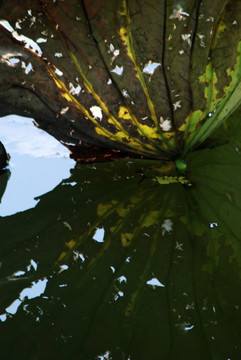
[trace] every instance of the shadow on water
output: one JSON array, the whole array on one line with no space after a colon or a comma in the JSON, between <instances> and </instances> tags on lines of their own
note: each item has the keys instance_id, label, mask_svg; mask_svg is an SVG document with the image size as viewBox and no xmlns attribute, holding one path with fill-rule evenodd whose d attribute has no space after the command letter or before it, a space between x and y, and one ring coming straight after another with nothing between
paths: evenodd
<instances>
[{"instance_id":1,"label":"shadow on water","mask_svg":"<svg viewBox=\"0 0 241 360\"><path fill-rule=\"evenodd\" d=\"M35 208L0 219L1 236L0 247L1 274L0 281L1 292L0 313L1 353L7 359L129 359L133 360L180 359L240 359L241 305L240 279L241 273L241 182L241 157L231 146L225 145L215 149L198 151L190 155L188 159L190 186L179 184L161 185L154 180L157 173L157 162L133 161L122 160L118 162L84 166L77 165L69 179L63 181L52 191L43 195Z\"/></svg>"}]
</instances>

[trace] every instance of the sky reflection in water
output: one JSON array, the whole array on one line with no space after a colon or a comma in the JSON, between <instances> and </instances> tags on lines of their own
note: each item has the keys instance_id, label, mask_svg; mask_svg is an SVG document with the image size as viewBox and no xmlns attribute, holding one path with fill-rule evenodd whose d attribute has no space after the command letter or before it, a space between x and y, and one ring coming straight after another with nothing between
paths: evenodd
<instances>
[{"instance_id":1,"label":"sky reflection in water","mask_svg":"<svg viewBox=\"0 0 241 360\"><path fill-rule=\"evenodd\" d=\"M4 216L13 214L19 211L23 211L36 205L38 200L33 199L53 189L64 178L68 177L70 168L74 167L75 162L67 157L70 155L68 150L56 140L45 132L36 128L33 124L31 119L13 115L0 118L0 140L4 145L11 158L9 166L11 173L4 195L0 204L0 216Z\"/></svg>"}]
</instances>

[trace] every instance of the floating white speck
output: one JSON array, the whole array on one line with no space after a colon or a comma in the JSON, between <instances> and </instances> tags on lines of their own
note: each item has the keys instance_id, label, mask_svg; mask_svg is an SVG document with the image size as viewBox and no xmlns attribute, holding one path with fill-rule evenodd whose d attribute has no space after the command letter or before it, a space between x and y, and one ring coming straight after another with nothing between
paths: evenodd
<instances>
[{"instance_id":1,"label":"floating white speck","mask_svg":"<svg viewBox=\"0 0 241 360\"><path fill-rule=\"evenodd\" d=\"M119 49L115 49L117 50L114 50L113 54L115 58L120 54L120 53Z\"/></svg>"},{"instance_id":2,"label":"floating white speck","mask_svg":"<svg viewBox=\"0 0 241 360\"><path fill-rule=\"evenodd\" d=\"M187 42L187 43L191 48L191 34L182 34L181 36L182 40Z\"/></svg>"},{"instance_id":3,"label":"floating white speck","mask_svg":"<svg viewBox=\"0 0 241 360\"><path fill-rule=\"evenodd\" d=\"M46 29L42 31L41 30L41 34L44 36L48 36L48 30Z\"/></svg>"},{"instance_id":4,"label":"floating white speck","mask_svg":"<svg viewBox=\"0 0 241 360\"><path fill-rule=\"evenodd\" d=\"M105 232L104 228L97 228L95 233L93 237L93 240L97 241L99 243L103 243L104 241L104 236Z\"/></svg>"},{"instance_id":5,"label":"floating white speck","mask_svg":"<svg viewBox=\"0 0 241 360\"><path fill-rule=\"evenodd\" d=\"M59 287L62 288L63 287L67 287L67 284L60 284Z\"/></svg>"},{"instance_id":6,"label":"floating white speck","mask_svg":"<svg viewBox=\"0 0 241 360\"><path fill-rule=\"evenodd\" d=\"M20 59L18 58L13 57L9 59L9 61L10 63L15 65L16 64L20 62Z\"/></svg>"},{"instance_id":7,"label":"floating white speck","mask_svg":"<svg viewBox=\"0 0 241 360\"><path fill-rule=\"evenodd\" d=\"M70 94L71 93L73 95L79 95L79 93L80 93L82 89L80 85L76 85L78 86L74 87L75 86L71 83L69 83Z\"/></svg>"},{"instance_id":8,"label":"floating white speck","mask_svg":"<svg viewBox=\"0 0 241 360\"><path fill-rule=\"evenodd\" d=\"M179 50L179 54L182 55L184 54L184 50L182 49L183 50Z\"/></svg>"},{"instance_id":9,"label":"floating white speck","mask_svg":"<svg viewBox=\"0 0 241 360\"><path fill-rule=\"evenodd\" d=\"M59 273L63 272L64 271L68 270L69 266L68 268L68 265L64 264L59 266L60 268Z\"/></svg>"},{"instance_id":10,"label":"floating white speck","mask_svg":"<svg viewBox=\"0 0 241 360\"><path fill-rule=\"evenodd\" d=\"M160 127L162 130L162 131L166 132L170 131L172 127L171 122L169 119L164 119L161 115L160 120L160 124L159 122Z\"/></svg>"},{"instance_id":11,"label":"floating white speck","mask_svg":"<svg viewBox=\"0 0 241 360\"><path fill-rule=\"evenodd\" d=\"M209 224L210 228L218 227L218 223L216 222L212 222Z\"/></svg>"},{"instance_id":12,"label":"floating white speck","mask_svg":"<svg viewBox=\"0 0 241 360\"><path fill-rule=\"evenodd\" d=\"M63 75L63 72L57 68L55 68L55 71L56 75L61 76Z\"/></svg>"},{"instance_id":13,"label":"floating white speck","mask_svg":"<svg viewBox=\"0 0 241 360\"><path fill-rule=\"evenodd\" d=\"M124 96L125 97L129 97L129 95L127 91L128 90L123 90L122 93Z\"/></svg>"},{"instance_id":14,"label":"floating white speck","mask_svg":"<svg viewBox=\"0 0 241 360\"><path fill-rule=\"evenodd\" d=\"M106 351L103 355L98 355L97 358L99 360L110 360L111 358L110 351Z\"/></svg>"},{"instance_id":15,"label":"floating white speck","mask_svg":"<svg viewBox=\"0 0 241 360\"><path fill-rule=\"evenodd\" d=\"M175 249L182 251L183 251L183 243L179 243L176 241Z\"/></svg>"},{"instance_id":16,"label":"floating white speck","mask_svg":"<svg viewBox=\"0 0 241 360\"><path fill-rule=\"evenodd\" d=\"M1 56L1 60L0 61L7 64L9 66L13 67L19 62L21 62L19 61L21 60L16 57L17 56L21 57L23 55L20 53L15 52L17 53L10 52L12 53L6 53Z\"/></svg>"},{"instance_id":17,"label":"floating white speck","mask_svg":"<svg viewBox=\"0 0 241 360\"><path fill-rule=\"evenodd\" d=\"M69 107L64 107L66 108L62 108L60 114L63 115L69 110Z\"/></svg>"},{"instance_id":18,"label":"floating white speck","mask_svg":"<svg viewBox=\"0 0 241 360\"><path fill-rule=\"evenodd\" d=\"M126 283L127 282L127 278L126 277L122 275L123 276L121 276L117 279L120 283L125 282Z\"/></svg>"},{"instance_id":19,"label":"floating white speck","mask_svg":"<svg viewBox=\"0 0 241 360\"><path fill-rule=\"evenodd\" d=\"M113 266L110 266L111 269L114 274L116 270L115 269Z\"/></svg>"},{"instance_id":20,"label":"floating white speck","mask_svg":"<svg viewBox=\"0 0 241 360\"><path fill-rule=\"evenodd\" d=\"M214 17L210 16L205 20L206 22L214 22ZM200 16L201 19L202 17ZM201 14L202 15L202 14Z\"/></svg>"},{"instance_id":21,"label":"floating white speck","mask_svg":"<svg viewBox=\"0 0 241 360\"><path fill-rule=\"evenodd\" d=\"M43 43L47 42L47 39L43 38L39 38L35 41L38 43Z\"/></svg>"},{"instance_id":22,"label":"floating white speck","mask_svg":"<svg viewBox=\"0 0 241 360\"><path fill-rule=\"evenodd\" d=\"M85 255L84 257L83 253L79 253L79 252L75 250L74 252L73 250L73 257L74 261L78 261L76 260L81 259L82 262L86 261L85 260Z\"/></svg>"},{"instance_id":23,"label":"floating white speck","mask_svg":"<svg viewBox=\"0 0 241 360\"><path fill-rule=\"evenodd\" d=\"M197 35L200 40L200 45L201 47L205 47L205 45L204 41L205 35L197 34Z\"/></svg>"},{"instance_id":24,"label":"floating white speck","mask_svg":"<svg viewBox=\"0 0 241 360\"><path fill-rule=\"evenodd\" d=\"M98 119L102 120L102 109L98 106L92 106L90 109L90 110L92 114L95 119L100 118Z\"/></svg>"},{"instance_id":25,"label":"floating white speck","mask_svg":"<svg viewBox=\"0 0 241 360\"><path fill-rule=\"evenodd\" d=\"M163 235L167 232L171 232L172 230L173 223L171 219L165 219L161 227L162 229L162 235Z\"/></svg>"},{"instance_id":26,"label":"floating white speck","mask_svg":"<svg viewBox=\"0 0 241 360\"><path fill-rule=\"evenodd\" d=\"M181 108L181 101L180 100L178 101L173 104L174 110L175 111L179 108Z\"/></svg>"},{"instance_id":27,"label":"floating white speck","mask_svg":"<svg viewBox=\"0 0 241 360\"><path fill-rule=\"evenodd\" d=\"M114 296L114 300L117 301L119 297L123 297L124 295L124 293L123 292L119 290L116 295L115 293Z\"/></svg>"},{"instance_id":28,"label":"floating white speck","mask_svg":"<svg viewBox=\"0 0 241 360\"><path fill-rule=\"evenodd\" d=\"M16 277L18 277L24 275L25 275L25 271L20 270L16 272L12 274L12 275L8 278L12 280L13 279Z\"/></svg>"},{"instance_id":29,"label":"floating white speck","mask_svg":"<svg viewBox=\"0 0 241 360\"><path fill-rule=\"evenodd\" d=\"M31 70L32 72L33 69L32 65L30 62L25 69L25 74L29 74Z\"/></svg>"},{"instance_id":30,"label":"floating white speck","mask_svg":"<svg viewBox=\"0 0 241 360\"><path fill-rule=\"evenodd\" d=\"M30 260L30 264L27 268L27 269L29 272L32 266L34 270L37 271L37 267L38 267L37 263L32 259Z\"/></svg>"},{"instance_id":31,"label":"floating white speck","mask_svg":"<svg viewBox=\"0 0 241 360\"><path fill-rule=\"evenodd\" d=\"M189 331L194 328L194 325L187 326L187 325L184 327L185 331Z\"/></svg>"},{"instance_id":32,"label":"floating white speck","mask_svg":"<svg viewBox=\"0 0 241 360\"><path fill-rule=\"evenodd\" d=\"M123 66L119 67L117 64L116 67L112 70L110 71L116 73L118 75L122 75L123 71Z\"/></svg>"},{"instance_id":33,"label":"floating white speck","mask_svg":"<svg viewBox=\"0 0 241 360\"><path fill-rule=\"evenodd\" d=\"M85 258L83 254L81 253L79 253L79 257L82 261L83 263L85 260Z\"/></svg>"},{"instance_id":34,"label":"floating white speck","mask_svg":"<svg viewBox=\"0 0 241 360\"><path fill-rule=\"evenodd\" d=\"M150 280L146 282L146 284L152 286L153 288L158 287L165 287L165 285L160 282L157 278L154 278L150 279Z\"/></svg>"},{"instance_id":35,"label":"floating white speck","mask_svg":"<svg viewBox=\"0 0 241 360\"><path fill-rule=\"evenodd\" d=\"M143 234L147 237L149 237L151 236L147 233L145 233Z\"/></svg>"},{"instance_id":36,"label":"floating white speck","mask_svg":"<svg viewBox=\"0 0 241 360\"><path fill-rule=\"evenodd\" d=\"M108 85L112 84L112 80L110 79L108 79L107 83Z\"/></svg>"},{"instance_id":37,"label":"floating white speck","mask_svg":"<svg viewBox=\"0 0 241 360\"><path fill-rule=\"evenodd\" d=\"M59 58L63 57L63 54L59 52L57 52L53 55L56 55L54 56Z\"/></svg>"},{"instance_id":38,"label":"floating white speck","mask_svg":"<svg viewBox=\"0 0 241 360\"><path fill-rule=\"evenodd\" d=\"M63 224L67 229L68 227L68 230L72 231L72 227L71 226L68 222L64 221Z\"/></svg>"},{"instance_id":39,"label":"floating white speck","mask_svg":"<svg viewBox=\"0 0 241 360\"><path fill-rule=\"evenodd\" d=\"M119 49L115 49L113 44L111 43L109 47L110 48L110 52L114 55L113 56L111 60L112 63L115 59L120 53Z\"/></svg>"},{"instance_id":40,"label":"floating white speck","mask_svg":"<svg viewBox=\"0 0 241 360\"><path fill-rule=\"evenodd\" d=\"M6 321L7 317L7 315L6 314L2 314L1 316L0 314L0 319L2 322Z\"/></svg>"},{"instance_id":41,"label":"floating white speck","mask_svg":"<svg viewBox=\"0 0 241 360\"><path fill-rule=\"evenodd\" d=\"M158 67L162 64L156 62L152 62L151 59L148 63L148 64L145 65L143 69L143 72L147 74L152 75L157 67Z\"/></svg>"},{"instance_id":42,"label":"floating white speck","mask_svg":"<svg viewBox=\"0 0 241 360\"><path fill-rule=\"evenodd\" d=\"M178 19L179 21L184 20L185 20L185 17L189 17L190 16L187 12L183 11L183 8L178 4L173 10L173 14L169 16L169 19Z\"/></svg>"},{"instance_id":43,"label":"floating white speck","mask_svg":"<svg viewBox=\"0 0 241 360\"><path fill-rule=\"evenodd\" d=\"M15 28L17 29L21 29L21 26L18 20L15 24Z\"/></svg>"},{"instance_id":44,"label":"floating white speck","mask_svg":"<svg viewBox=\"0 0 241 360\"><path fill-rule=\"evenodd\" d=\"M29 19L31 20L30 27L31 28L33 26L36 21L36 17L34 16L33 16Z\"/></svg>"}]
</instances>

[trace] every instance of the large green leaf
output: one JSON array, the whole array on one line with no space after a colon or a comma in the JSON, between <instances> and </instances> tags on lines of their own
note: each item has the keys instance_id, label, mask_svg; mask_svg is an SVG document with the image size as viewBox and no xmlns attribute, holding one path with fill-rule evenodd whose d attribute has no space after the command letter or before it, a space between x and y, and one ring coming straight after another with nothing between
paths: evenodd
<instances>
[{"instance_id":1,"label":"large green leaf","mask_svg":"<svg viewBox=\"0 0 241 360\"><path fill-rule=\"evenodd\" d=\"M95 0L89 1L66 0L62 1L42 0L13 0L0 2L0 62L1 80L0 87L0 115L14 112L34 117L39 126L65 143L80 144L89 144L118 149L153 158L164 159L184 155L205 139L221 124L240 103L240 68L241 2L234 0L201 0L175 1Z\"/></svg>"},{"instance_id":2,"label":"large green leaf","mask_svg":"<svg viewBox=\"0 0 241 360\"><path fill-rule=\"evenodd\" d=\"M240 219L241 215L241 161L239 153L229 144L218 148L197 151L188 157L188 178L192 185L177 183L169 185L160 185L161 179L156 162L139 160L87 166L77 166L69 179L65 180L51 192L43 195L35 208L12 216L0 218L1 240L0 314L1 352L5 358L48 359L161 359L240 359L241 303L240 281L241 273ZM28 288L36 284L48 284L41 295L37 292L29 299L24 297ZM15 313L9 307L17 298Z\"/></svg>"}]
</instances>

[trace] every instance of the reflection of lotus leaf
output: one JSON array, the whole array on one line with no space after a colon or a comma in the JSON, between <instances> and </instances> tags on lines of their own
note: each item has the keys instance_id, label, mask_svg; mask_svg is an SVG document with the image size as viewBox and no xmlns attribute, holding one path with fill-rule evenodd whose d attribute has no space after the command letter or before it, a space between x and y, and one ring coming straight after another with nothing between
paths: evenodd
<instances>
[{"instance_id":1,"label":"reflection of lotus leaf","mask_svg":"<svg viewBox=\"0 0 241 360\"><path fill-rule=\"evenodd\" d=\"M15 359L22 356L27 359L94 359L105 355L107 359L208 359L239 359L241 351L240 347L241 299L239 288L241 272L240 220L241 188L241 163L240 156L229 144L215 149L198 151L188 156L189 177L192 187L178 183L160 186L155 180L156 161L122 161L115 163L87 166L77 166L70 178L64 181L51 192L42 196L36 208L4 218L0 218L1 236L0 250L1 258L1 275L0 280L1 294L0 311L1 353L8 359ZM32 298L22 298L29 287L43 286ZM15 301L15 313L9 304ZM151 173L150 166L154 169L152 176L142 175Z\"/></svg>"},{"instance_id":2,"label":"reflection of lotus leaf","mask_svg":"<svg viewBox=\"0 0 241 360\"><path fill-rule=\"evenodd\" d=\"M0 115L11 112L14 98L15 112L34 117L38 125L65 143L97 145L114 148L159 159L175 157L179 154L185 155L188 151L207 138L240 103L240 86L241 66L240 57L241 41L241 2L234 0L211 1L207 0L170 1L100 0L86 1L68 0L61 1L43 0L14 0L2 2L0 9L0 34L1 70Z\"/></svg>"}]
</instances>

